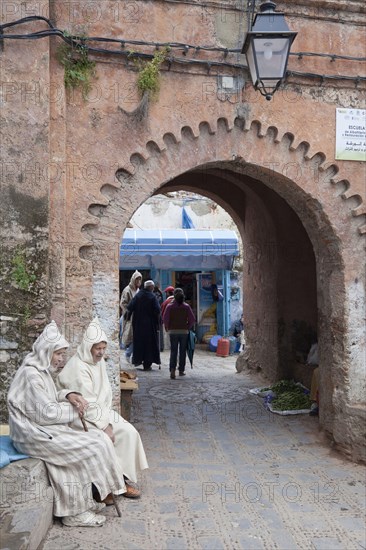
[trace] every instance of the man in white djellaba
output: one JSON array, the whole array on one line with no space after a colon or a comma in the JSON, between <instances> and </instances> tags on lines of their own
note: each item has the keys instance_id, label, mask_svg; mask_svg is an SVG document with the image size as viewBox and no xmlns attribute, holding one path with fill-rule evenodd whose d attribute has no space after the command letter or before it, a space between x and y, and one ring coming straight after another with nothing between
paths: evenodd
<instances>
[{"instance_id":1,"label":"man in white djellaba","mask_svg":"<svg viewBox=\"0 0 366 550\"><path fill-rule=\"evenodd\" d=\"M65 352L69 345L60 333L55 322L51 321L33 344L32 352L26 356L16 374L9 389L8 398L10 437L17 450L32 457L42 459L45 463L54 493L54 515L62 518L62 524L69 526L86 526L91 527L103 525L106 520L105 516L95 514L104 508L106 504L94 502L92 495L93 484L103 500L110 492L121 494L126 491L123 474L119 467L114 447L109 437L102 431L91 434L73 429L68 425L72 422L82 426L80 418L86 412L88 404L84 397L74 388L58 391L53 380L65 364Z\"/></svg>"},{"instance_id":2,"label":"man in white djellaba","mask_svg":"<svg viewBox=\"0 0 366 550\"><path fill-rule=\"evenodd\" d=\"M121 295L120 304L123 322L122 327L122 344L126 347L125 355L128 362L131 362L133 351L133 336L132 319L129 318L127 308L134 297L139 291L142 281L142 275L139 271L135 270L131 277L129 284L124 288Z\"/></svg>"},{"instance_id":3,"label":"man in white djellaba","mask_svg":"<svg viewBox=\"0 0 366 550\"><path fill-rule=\"evenodd\" d=\"M131 424L112 409L112 392L107 373L104 357L108 341L105 333L96 317L90 324L84 334L82 342L78 347L76 353L66 364L57 378L56 384L59 389L71 388L80 392L89 404L87 409L84 413L84 419L91 434L105 433L114 445L120 468L123 472L127 489L123 496L129 498L139 498L141 492L129 482L136 483L138 472L148 468L148 464L142 442L139 433ZM103 501L108 505L113 504L112 496L110 495Z\"/></svg>"}]
</instances>

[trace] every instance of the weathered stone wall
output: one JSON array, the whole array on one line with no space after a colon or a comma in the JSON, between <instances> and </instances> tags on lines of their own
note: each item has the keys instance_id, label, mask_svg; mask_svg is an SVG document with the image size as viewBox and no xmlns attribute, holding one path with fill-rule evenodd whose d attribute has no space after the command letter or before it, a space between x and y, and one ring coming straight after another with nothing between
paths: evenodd
<instances>
[{"instance_id":1,"label":"weathered stone wall","mask_svg":"<svg viewBox=\"0 0 366 550\"><path fill-rule=\"evenodd\" d=\"M49 317L50 307L48 292L49 184L49 159L48 155L49 133L49 95L42 93L49 88L49 44L45 42L28 44L20 54L18 48L7 42L1 54L1 111L1 198L2 214L0 218L1 245L1 264L0 287L1 302L0 315L0 423L7 419L6 396L9 384L20 362ZM37 26L31 24L27 29L37 30Z\"/></svg>"},{"instance_id":2,"label":"weathered stone wall","mask_svg":"<svg viewBox=\"0 0 366 550\"><path fill-rule=\"evenodd\" d=\"M74 349L92 315L98 312L111 340L109 370L118 400L118 357L118 245L129 219L145 200L160 189L187 189L205 194L223 206L236 222L244 241L259 236L262 244L273 236L278 246L288 230L293 230L297 245L306 252L302 279L292 286L289 282L302 271L300 264L289 270L279 256L274 265L261 259L251 283L265 281L266 294L258 294L257 309L263 311L273 290L273 306L267 307L270 322L277 323L280 314L290 321L294 314L285 301L286 287L291 296L297 296L303 279L312 298L307 312L305 300L300 300L303 320L313 323L317 317L321 364L322 403L320 423L352 457L361 458L362 415L364 410L363 350L364 284L362 236L365 232L364 167L360 162L335 161L335 107L364 107L364 84L342 79L341 75L356 76L364 71L359 62L323 57L291 56L289 70L340 76L336 81L293 76L269 103L251 88L246 71L203 65L170 64L163 67L159 96L149 104L147 115L140 120L130 114L140 103L136 87L136 66L117 55L96 55L98 80L94 80L88 102L83 100L80 91L64 94L61 69L55 58L54 45L42 40L28 44L18 41L6 42L4 56L7 72L15 68L26 82L51 79L54 92L34 111L21 101L15 111L8 96L4 106L15 118L5 118L6 125L17 118L29 121L27 139L19 135L19 159L44 163L49 150L57 176L40 183L31 195L38 198L47 196L49 184L50 217L48 226L52 241L51 274L49 281L51 313L65 329ZM238 7L227 2L212 2L208 8L198 4L171 3L155 1L84 3L51 3L53 21L60 29L81 30L88 35L232 47L242 44L247 20ZM285 1L277 6L286 10L288 25L299 33L292 50L357 56L364 36L364 4L359 1ZM175 50L174 55L183 59L243 61L240 55L190 50L187 55ZM270 201L270 194L251 196L246 177L260 182L287 203L294 213L279 206L279 200ZM268 358L258 342L250 360L260 362L268 375L272 371ZM237 89L223 93L220 75L233 76ZM50 122L49 143L37 142L40 127L46 121ZM48 2L28 2L27 9L47 9ZM314 311L314 270L316 274L317 316ZM264 214L263 223L254 215L256 211ZM18 2L19 12L19 17L26 4ZM19 125L13 131L17 141ZM279 361L278 348L272 351Z\"/></svg>"},{"instance_id":3,"label":"weathered stone wall","mask_svg":"<svg viewBox=\"0 0 366 550\"><path fill-rule=\"evenodd\" d=\"M244 274L244 306L247 367L261 372L270 379L278 379L280 370L277 337L278 304L277 297L277 284L279 264L277 254L273 255L272 251L273 245L277 250L279 243L277 239L273 218L254 188L248 187L245 191L245 228L244 247L247 259Z\"/></svg>"},{"instance_id":4,"label":"weathered stone wall","mask_svg":"<svg viewBox=\"0 0 366 550\"><path fill-rule=\"evenodd\" d=\"M294 364L296 359L304 362L317 329L316 271L314 254L311 243L298 217L285 201L258 181L248 179L245 183L246 187L246 226L245 237L247 254L245 285L245 313L250 312L252 323L246 332L249 346L247 351L248 365L262 370L265 364L265 373L272 381L281 378L291 378Z\"/></svg>"}]
</instances>

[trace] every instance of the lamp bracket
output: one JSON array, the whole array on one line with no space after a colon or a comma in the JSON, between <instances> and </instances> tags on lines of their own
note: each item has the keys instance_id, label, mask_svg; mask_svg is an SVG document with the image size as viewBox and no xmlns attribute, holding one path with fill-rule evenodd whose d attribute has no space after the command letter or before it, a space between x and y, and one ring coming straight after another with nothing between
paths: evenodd
<instances>
[{"instance_id":1,"label":"lamp bracket","mask_svg":"<svg viewBox=\"0 0 366 550\"><path fill-rule=\"evenodd\" d=\"M276 86L276 87L271 90L273 91L268 91L265 86L262 80L260 80L260 88L258 84L256 87L256 88L260 93L263 96L269 101L272 99L273 95L278 89L280 85L281 82L279 81Z\"/></svg>"},{"instance_id":2,"label":"lamp bracket","mask_svg":"<svg viewBox=\"0 0 366 550\"><path fill-rule=\"evenodd\" d=\"M260 6L260 11L263 12L270 12L275 11L276 7L276 3L271 1L269 1L262 3Z\"/></svg>"}]
</instances>

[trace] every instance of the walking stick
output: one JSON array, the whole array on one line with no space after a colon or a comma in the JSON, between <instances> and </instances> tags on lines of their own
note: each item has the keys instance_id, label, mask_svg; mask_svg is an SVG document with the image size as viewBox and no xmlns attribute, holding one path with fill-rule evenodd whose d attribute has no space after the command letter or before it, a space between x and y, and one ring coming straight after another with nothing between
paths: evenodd
<instances>
[{"instance_id":1,"label":"walking stick","mask_svg":"<svg viewBox=\"0 0 366 550\"><path fill-rule=\"evenodd\" d=\"M118 504L116 500L115 496L111 490L111 492L112 500L117 512L118 517L122 517L122 515ZM81 421L83 426L84 431L87 432L89 431L83 416L80 416Z\"/></svg>"},{"instance_id":2,"label":"walking stick","mask_svg":"<svg viewBox=\"0 0 366 550\"><path fill-rule=\"evenodd\" d=\"M159 353L159 357L160 359L160 354L161 344L160 340L161 336L161 332L160 330L156 331L158 332L158 339ZM161 370L161 363L159 363L159 367L158 365L159 370Z\"/></svg>"}]
</instances>

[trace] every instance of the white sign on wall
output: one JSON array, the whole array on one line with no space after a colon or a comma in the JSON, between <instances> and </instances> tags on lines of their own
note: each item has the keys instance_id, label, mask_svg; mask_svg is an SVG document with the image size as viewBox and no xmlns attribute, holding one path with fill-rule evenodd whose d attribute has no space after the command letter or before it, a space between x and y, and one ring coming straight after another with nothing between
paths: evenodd
<instances>
[{"instance_id":1,"label":"white sign on wall","mask_svg":"<svg viewBox=\"0 0 366 550\"><path fill-rule=\"evenodd\" d=\"M352 109L336 108L336 151L335 158L339 160L366 161L366 110L358 109Z\"/></svg>"}]
</instances>

